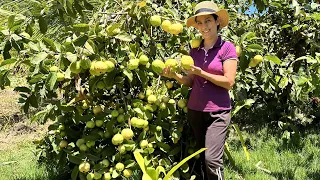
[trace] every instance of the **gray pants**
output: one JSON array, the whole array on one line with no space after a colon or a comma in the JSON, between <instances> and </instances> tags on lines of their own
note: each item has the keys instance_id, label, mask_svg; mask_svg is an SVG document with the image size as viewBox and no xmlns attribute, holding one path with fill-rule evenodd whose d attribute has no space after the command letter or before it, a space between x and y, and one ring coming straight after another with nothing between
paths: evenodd
<instances>
[{"instance_id":1,"label":"gray pants","mask_svg":"<svg viewBox=\"0 0 320 180\"><path fill-rule=\"evenodd\" d=\"M195 111L188 108L188 120L193 130L196 142L197 142L197 149L205 147L208 149L203 153L201 153L197 167L198 167L198 172L201 176L200 180L224 180L223 164L223 160L224 146L227 130L230 123L231 116L229 110L217 112L207 112Z\"/></svg>"}]
</instances>

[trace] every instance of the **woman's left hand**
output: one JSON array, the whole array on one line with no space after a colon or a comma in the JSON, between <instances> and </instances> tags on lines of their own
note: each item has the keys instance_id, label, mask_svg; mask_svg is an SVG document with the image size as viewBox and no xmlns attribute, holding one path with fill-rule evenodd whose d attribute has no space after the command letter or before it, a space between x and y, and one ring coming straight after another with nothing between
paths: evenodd
<instances>
[{"instance_id":1,"label":"woman's left hand","mask_svg":"<svg viewBox=\"0 0 320 180\"><path fill-rule=\"evenodd\" d=\"M193 65L189 66L192 68L187 72L190 74L194 74L200 76L201 75L203 70L199 67Z\"/></svg>"}]
</instances>

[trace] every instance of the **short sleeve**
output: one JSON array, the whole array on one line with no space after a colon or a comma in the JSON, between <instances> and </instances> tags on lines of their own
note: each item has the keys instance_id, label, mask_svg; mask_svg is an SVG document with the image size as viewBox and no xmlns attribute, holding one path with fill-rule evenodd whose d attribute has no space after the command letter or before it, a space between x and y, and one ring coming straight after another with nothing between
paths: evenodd
<instances>
[{"instance_id":1,"label":"short sleeve","mask_svg":"<svg viewBox=\"0 0 320 180\"><path fill-rule=\"evenodd\" d=\"M222 59L222 63L223 62L230 60L238 60L238 55L237 55L235 46L231 43L230 42L226 42L224 45L224 51Z\"/></svg>"},{"instance_id":2,"label":"short sleeve","mask_svg":"<svg viewBox=\"0 0 320 180\"><path fill-rule=\"evenodd\" d=\"M189 55L193 58L194 58L193 55L193 53L194 49L192 47L189 51Z\"/></svg>"}]
</instances>

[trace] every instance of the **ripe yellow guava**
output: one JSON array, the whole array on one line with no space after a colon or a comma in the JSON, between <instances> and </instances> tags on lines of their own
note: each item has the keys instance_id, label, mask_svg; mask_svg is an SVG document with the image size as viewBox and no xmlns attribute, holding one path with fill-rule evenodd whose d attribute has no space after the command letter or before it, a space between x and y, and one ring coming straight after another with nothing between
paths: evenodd
<instances>
[{"instance_id":1,"label":"ripe yellow guava","mask_svg":"<svg viewBox=\"0 0 320 180\"><path fill-rule=\"evenodd\" d=\"M170 89L173 87L173 83L171 81L167 81L166 84L167 88Z\"/></svg>"},{"instance_id":2,"label":"ripe yellow guava","mask_svg":"<svg viewBox=\"0 0 320 180\"><path fill-rule=\"evenodd\" d=\"M123 171L123 175L127 178L131 177L132 175L132 170L128 169L126 169Z\"/></svg>"},{"instance_id":3,"label":"ripe yellow guava","mask_svg":"<svg viewBox=\"0 0 320 180\"><path fill-rule=\"evenodd\" d=\"M255 57L250 61L249 66L252 67L256 67L259 63L263 61L263 57L260 55L255 55L257 56L253 56Z\"/></svg>"},{"instance_id":4,"label":"ripe yellow guava","mask_svg":"<svg viewBox=\"0 0 320 180\"><path fill-rule=\"evenodd\" d=\"M108 171L107 173L105 173L103 177L104 179L105 180L111 180L111 175Z\"/></svg>"},{"instance_id":5,"label":"ripe yellow guava","mask_svg":"<svg viewBox=\"0 0 320 180\"><path fill-rule=\"evenodd\" d=\"M169 29L169 32L174 35L178 35L179 33L183 32L183 25L180 23L175 23L171 25Z\"/></svg>"},{"instance_id":6,"label":"ripe yellow guava","mask_svg":"<svg viewBox=\"0 0 320 180\"><path fill-rule=\"evenodd\" d=\"M124 139L122 135L120 134L115 134L112 139L112 144L114 145L118 145L122 143Z\"/></svg>"},{"instance_id":7,"label":"ripe yellow guava","mask_svg":"<svg viewBox=\"0 0 320 180\"><path fill-rule=\"evenodd\" d=\"M165 67L170 67L174 70L176 70L178 67L178 63L176 59L170 59L172 58L168 59L167 59L165 63Z\"/></svg>"},{"instance_id":8,"label":"ripe yellow guava","mask_svg":"<svg viewBox=\"0 0 320 180\"><path fill-rule=\"evenodd\" d=\"M49 72L56 72L60 69L56 66L51 66L49 70L51 71Z\"/></svg>"},{"instance_id":9,"label":"ripe yellow guava","mask_svg":"<svg viewBox=\"0 0 320 180\"><path fill-rule=\"evenodd\" d=\"M125 167L123 163L119 162L118 162L115 167L117 171L121 172L122 171L123 171Z\"/></svg>"},{"instance_id":10,"label":"ripe yellow guava","mask_svg":"<svg viewBox=\"0 0 320 180\"><path fill-rule=\"evenodd\" d=\"M121 131L121 135L122 135L124 139L129 140L134 136L134 134L132 130L128 128L126 128Z\"/></svg>"},{"instance_id":11,"label":"ripe yellow guava","mask_svg":"<svg viewBox=\"0 0 320 180\"><path fill-rule=\"evenodd\" d=\"M79 171L83 173L85 173L89 172L90 168L90 164L89 163L85 161L86 162L82 162L79 166Z\"/></svg>"},{"instance_id":12,"label":"ripe yellow guava","mask_svg":"<svg viewBox=\"0 0 320 180\"><path fill-rule=\"evenodd\" d=\"M128 69L131 70L137 69L139 66L139 59L130 59L128 65Z\"/></svg>"},{"instance_id":13,"label":"ripe yellow guava","mask_svg":"<svg viewBox=\"0 0 320 180\"><path fill-rule=\"evenodd\" d=\"M149 104L152 104L156 102L157 101L157 97L154 95L150 95L150 97L149 95L147 99Z\"/></svg>"},{"instance_id":14,"label":"ripe yellow guava","mask_svg":"<svg viewBox=\"0 0 320 180\"><path fill-rule=\"evenodd\" d=\"M184 68L185 70L189 70L192 68L189 66L194 65L194 62L192 57L187 55L183 55L181 59L181 64L182 68Z\"/></svg>"},{"instance_id":15,"label":"ripe yellow guava","mask_svg":"<svg viewBox=\"0 0 320 180\"><path fill-rule=\"evenodd\" d=\"M60 82L64 80L64 74L60 72L58 72L57 75L57 81Z\"/></svg>"},{"instance_id":16,"label":"ripe yellow guava","mask_svg":"<svg viewBox=\"0 0 320 180\"><path fill-rule=\"evenodd\" d=\"M160 26L161 24L161 17L158 15L154 15L150 17L150 23L151 25L157 27L155 26Z\"/></svg>"},{"instance_id":17,"label":"ripe yellow guava","mask_svg":"<svg viewBox=\"0 0 320 180\"><path fill-rule=\"evenodd\" d=\"M236 46L236 53L238 57L240 57L242 50L240 46Z\"/></svg>"},{"instance_id":18,"label":"ripe yellow guava","mask_svg":"<svg viewBox=\"0 0 320 180\"><path fill-rule=\"evenodd\" d=\"M144 54L140 56L139 60L139 64L145 65L149 62L149 58L145 55Z\"/></svg>"},{"instance_id":19,"label":"ripe yellow guava","mask_svg":"<svg viewBox=\"0 0 320 180\"><path fill-rule=\"evenodd\" d=\"M62 142L61 140L59 144L60 148L64 148L68 146L68 142L64 140L62 140Z\"/></svg>"},{"instance_id":20,"label":"ripe yellow guava","mask_svg":"<svg viewBox=\"0 0 320 180\"><path fill-rule=\"evenodd\" d=\"M152 63L152 70L159 74L162 73L162 72L165 67L165 63L164 65L163 61L156 59L158 60L154 60Z\"/></svg>"},{"instance_id":21,"label":"ripe yellow guava","mask_svg":"<svg viewBox=\"0 0 320 180\"><path fill-rule=\"evenodd\" d=\"M199 47L201 43L201 39L192 39L191 41L190 39L190 44L192 48L198 48Z\"/></svg>"},{"instance_id":22,"label":"ripe yellow guava","mask_svg":"<svg viewBox=\"0 0 320 180\"><path fill-rule=\"evenodd\" d=\"M101 106L97 105L99 106L94 106L93 109L93 113L96 115L102 112L102 110L103 110Z\"/></svg>"},{"instance_id":23,"label":"ripe yellow guava","mask_svg":"<svg viewBox=\"0 0 320 180\"><path fill-rule=\"evenodd\" d=\"M146 140L141 140L140 143L140 147L143 149L147 147L148 145L148 141Z\"/></svg>"},{"instance_id":24,"label":"ripe yellow guava","mask_svg":"<svg viewBox=\"0 0 320 180\"><path fill-rule=\"evenodd\" d=\"M164 20L161 25L162 29L166 32L169 32L170 27L172 24L170 20Z\"/></svg>"},{"instance_id":25,"label":"ripe yellow guava","mask_svg":"<svg viewBox=\"0 0 320 180\"><path fill-rule=\"evenodd\" d=\"M179 106L182 110L185 106L186 108L186 100L184 99L180 99L178 102L178 108Z\"/></svg>"}]
</instances>

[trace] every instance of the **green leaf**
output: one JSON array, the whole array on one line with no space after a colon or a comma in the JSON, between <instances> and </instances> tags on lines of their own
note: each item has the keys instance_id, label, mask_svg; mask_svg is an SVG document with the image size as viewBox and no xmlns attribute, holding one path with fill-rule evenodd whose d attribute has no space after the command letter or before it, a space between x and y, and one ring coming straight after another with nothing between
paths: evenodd
<instances>
[{"instance_id":1,"label":"green leaf","mask_svg":"<svg viewBox=\"0 0 320 180\"><path fill-rule=\"evenodd\" d=\"M224 151L226 154L230 162L233 166L235 166L235 162L230 152L230 149L227 142L225 142L224 148L225 146Z\"/></svg>"},{"instance_id":2,"label":"green leaf","mask_svg":"<svg viewBox=\"0 0 320 180\"><path fill-rule=\"evenodd\" d=\"M124 162L125 166L125 168L129 168L133 167L136 163L134 160L128 160ZM126 144L125 144L123 145L128 145ZM133 144L132 144L133 146L135 145Z\"/></svg>"},{"instance_id":3,"label":"green leaf","mask_svg":"<svg viewBox=\"0 0 320 180\"><path fill-rule=\"evenodd\" d=\"M73 27L74 30L80 32L85 32L89 31L89 24L85 24L81 23L83 24L74 24Z\"/></svg>"},{"instance_id":4,"label":"green leaf","mask_svg":"<svg viewBox=\"0 0 320 180\"><path fill-rule=\"evenodd\" d=\"M5 59L7 60L3 60L0 65L0 67L4 66L5 65L11 64L16 62L16 59Z\"/></svg>"},{"instance_id":5,"label":"green leaf","mask_svg":"<svg viewBox=\"0 0 320 180\"><path fill-rule=\"evenodd\" d=\"M283 29L291 27L291 25L289 24L285 24L287 25L283 25L282 28Z\"/></svg>"},{"instance_id":6,"label":"green leaf","mask_svg":"<svg viewBox=\"0 0 320 180\"><path fill-rule=\"evenodd\" d=\"M47 31L48 26L46 21L43 16L39 16L39 20L38 18L39 21L38 21L40 29L40 32L43 34L45 34Z\"/></svg>"},{"instance_id":7,"label":"green leaf","mask_svg":"<svg viewBox=\"0 0 320 180\"><path fill-rule=\"evenodd\" d=\"M241 36L240 41L239 43L242 44L244 40L245 41L246 39L250 40L256 37L255 34L255 32L248 32L246 33L245 33Z\"/></svg>"},{"instance_id":8,"label":"green leaf","mask_svg":"<svg viewBox=\"0 0 320 180\"><path fill-rule=\"evenodd\" d=\"M26 113L28 113L30 102L29 104L28 98L23 106L24 113L28 114Z\"/></svg>"},{"instance_id":9,"label":"green leaf","mask_svg":"<svg viewBox=\"0 0 320 180\"><path fill-rule=\"evenodd\" d=\"M118 39L120 39L118 40L129 42L133 40L135 38L133 37L128 34L119 34L114 37Z\"/></svg>"},{"instance_id":10,"label":"green leaf","mask_svg":"<svg viewBox=\"0 0 320 180\"><path fill-rule=\"evenodd\" d=\"M162 142L158 142L156 143L157 145L160 149L161 150L166 153L168 153L170 149L170 146L169 145Z\"/></svg>"},{"instance_id":11,"label":"green leaf","mask_svg":"<svg viewBox=\"0 0 320 180\"><path fill-rule=\"evenodd\" d=\"M86 35L82 35L84 36L81 36L74 40L73 43L75 46L82 46L87 42L88 38L88 36Z\"/></svg>"},{"instance_id":12,"label":"green leaf","mask_svg":"<svg viewBox=\"0 0 320 180\"><path fill-rule=\"evenodd\" d=\"M12 34L11 37L14 41L19 41L23 39L23 38L19 36L16 34Z\"/></svg>"},{"instance_id":13,"label":"green leaf","mask_svg":"<svg viewBox=\"0 0 320 180\"><path fill-rule=\"evenodd\" d=\"M208 148L203 148L199 150L185 158L171 169L164 178L163 180L169 180L169 179L177 169L189 160L195 156L206 150Z\"/></svg>"},{"instance_id":14,"label":"green leaf","mask_svg":"<svg viewBox=\"0 0 320 180\"><path fill-rule=\"evenodd\" d=\"M41 81L44 75L42 74L37 74L33 76L32 76L30 80L28 82L31 84L37 83L37 82Z\"/></svg>"},{"instance_id":15,"label":"green leaf","mask_svg":"<svg viewBox=\"0 0 320 180\"><path fill-rule=\"evenodd\" d=\"M243 137L241 132L237 124L232 124L233 128L237 131L238 136L240 137L240 141L241 143L246 156L246 158L249 162L249 152L247 150Z\"/></svg>"},{"instance_id":16,"label":"green leaf","mask_svg":"<svg viewBox=\"0 0 320 180\"><path fill-rule=\"evenodd\" d=\"M69 161L75 164L79 165L83 162L82 158L76 156L70 155L68 155L68 157Z\"/></svg>"},{"instance_id":17,"label":"green leaf","mask_svg":"<svg viewBox=\"0 0 320 180\"><path fill-rule=\"evenodd\" d=\"M38 108L39 106L38 107L38 102L36 97L33 93L29 98L30 104L32 107Z\"/></svg>"},{"instance_id":18,"label":"green leaf","mask_svg":"<svg viewBox=\"0 0 320 180\"><path fill-rule=\"evenodd\" d=\"M140 168L142 171L144 175L146 172L144 161L144 159L141 154L137 151L136 151L132 154L134 154L135 159L140 167Z\"/></svg>"},{"instance_id":19,"label":"green leaf","mask_svg":"<svg viewBox=\"0 0 320 180\"><path fill-rule=\"evenodd\" d=\"M173 5L172 4L172 0L166 0L166 4L168 5L169 9L171 9Z\"/></svg>"},{"instance_id":20,"label":"green leaf","mask_svg":"<svg viewBox=\"0 0 320 180\"><path fill-rule=\"evenodd\" d=\"M257 44L251 44L247 46L246 49L251 52L257 52L262 50L263 48L261 45Z\"/></svg>"},{"instance_id":21,"label":"green leaf","mask_svg":"<svg viewBox=\"0 0 320 180\"><path fill-rule=\"evenodd\" d=\"M33 29L31 25L29 23L26 27L26 30L25 31L31 36L33 36Z\"/></svg>"},{"instance_id":22,"label":"green leaf","mask_svg":"<svg viewBox=\"0 0 320 180\"><path fill-rule=\"evenodd\" d=\"M28 44L31 49L38 52L40 51L40 49L38 45L39 44L32 43L34 42L29 42Z\"/></svg>"},{"instance_id":23,"label":"green leaf","mask_svg":"<svg viewBox=\"0 0 320 180\"><path fill-rule=\"evenodd\" d=\"M44 122L46 120L47 114L47 110L42 110L44 111L41 111L37 113L32 117L31 122Z\"/></svg>"},{"instance_id":24,"label":"green leaf","mask_svg":"<svg viewBox=\"0 0 320 180\"><path fill-rule=\"evenodd\" d=\"M50 91L52 91L53 90L57 80L57 73L55 72L50 72L50 74L48 76L45 85L46 83L46 88Z\"/></svg>"},{"instance_id":25,"label":"green leaf","mask_svg":"<svg viewBox=\"0 0 320 180\"><path fill-rule=\"evenodd\" d=\"M147 167L146 171L149 176L150 176L152 180L158 180L157 173L156 169L155 169L151 167Z\"/></svg>"},{"instance_id":26,"label":"green leaf","mask_svg":"<svg viewBox=\"0 0 320 180\"><path fill-rule=\"evenodd\" d=\"M265 57L265 58L273 62L278 65L282 64L281 63L281 60L276 56L272 55L263 56Z\"/></svg>"},{"instance_id":27,"label":"green leaf","mask_svg":"<svg viewBox=\"0 0 320 180\"><path fill-rule=\"evenodd\" d=\"M66 54L66 58L71 62L73 62L77 61L77 55L70 52L67 52Z\"/></svg>"},{"instance_id":28,"label":"green leaf","mask_svg":"<svg viewBox=\"0 0 320 180\"><path fill-rule=\"evenodd\" d=\"M8 19L8 22L7 27L10 29L13 27L15 18L15 15L10 15Z\"/></svg>"},{"instance_id":29,"label":"green leaf","mask_svg":"<svg viewBox=\"0 0 320 180\"><path fill-rule=\"evenodd\" d=\"M125 69L123 70L124 76L125 74L128 78L131 83L133 79L133 73L129 70Z\"/></svg>"},{"instance_id":30,"label":"green leaf","mask_svg":"<svg viewBox=\"0 0 320 180\"><path fill-rule=\"evenodd\" d=\"M5 86L9 86L10 85L10 81L8 77L8 75L10 71L8 70L4 70L0 71L0 86L2 90Z\"/></svg>"},{"instance_id":31,"label":"green leaf","mask_svg":"<svg viewBox=\"0 0 320 180\"><path fill-rule=\"evenodd\" d=\"M31 89L30 89L26 87L18 87L20 86L16 87L15 86L14 91L20 92L24 92L27 93L31 92Z\"/></svg>"},{"instance_id":32,"label":"green leaf","mask_svg":"<svg viewBox=\"0 0 320 180\"><path fill-rule=\"evenodd\" d=\"M40 62L47 58L48 54L45 52L40 52L40 53L36 55L32 58L31 63L36 64L40 64Z\"/></svg>"},{"instance_id":33,"label":"green leaf","mask_svg":"<svg viewBox=\"0 0 320 180\"><path fill-rule=\"evenodd\" d=\"M305 56L303 56L298 58L294 61L307 60L307 63L316 63L318 62L311 57Z\"/></svg>"},{"instance_id":34,"label":"green leaf","mask_svg":"<svg viewBox=\"0 0 320 180\"><path fill-rule=\"evenodd\" d=\"M165 175L166 175L166 172L164 168L165 167L159 166L156 168L157 176L158 178L161 172L162 173Z\"/></svg>"},{"instance_id":35,"label":"green leaf","mask_svg":"<svg viewBox=\"0 0 320 180\"><path fill-rule=\"evenodd\" d=\"M112 171L112 178L115 179L118 177L119 177L120 174L116 171L114 171L116 170Z\"/></svg>"},{"instance_id":36,"label":"green leaf","mask_svg":"<svg viewBox=\"0 0 320 180\"><path fill-rule=\"evenodd\" d=\"M46 46L49 47L50 50L55 51L56 51L56 47L53 40L52 40L48 38L43 38L43 41Z\"/></svg>"},{"instance_id":37,"label":"green leaf","mask_svg":"<svg viewBox=\"0 0 320 180\"><path fill-rule=\"evenodd\" d=\"M290 80L286 77L282 77L282 78L279 83L279 87L282 89L283 89L288 85L289 81Z\"/></svg>"},{"instance_id":38,"label":"green leaf","mask_svg":"<svg viewBox=\"0 0 320 180\"><path fill-rule=\"evenodd\" d=\"M71 174L71 179L73 180L77 180L78 175L79 171L79 167L77 166L75 166Z\"/></svg>"},{"instance_id":39,"label":"green leaf","mask_svg":"<svg viewBox=\"0 0 320 180\"><path fill-rule=\"evenodd\" d=\"M316 21L320 21L320 13L314 13L310 16Z\"/></svg>"}]
</instances>

